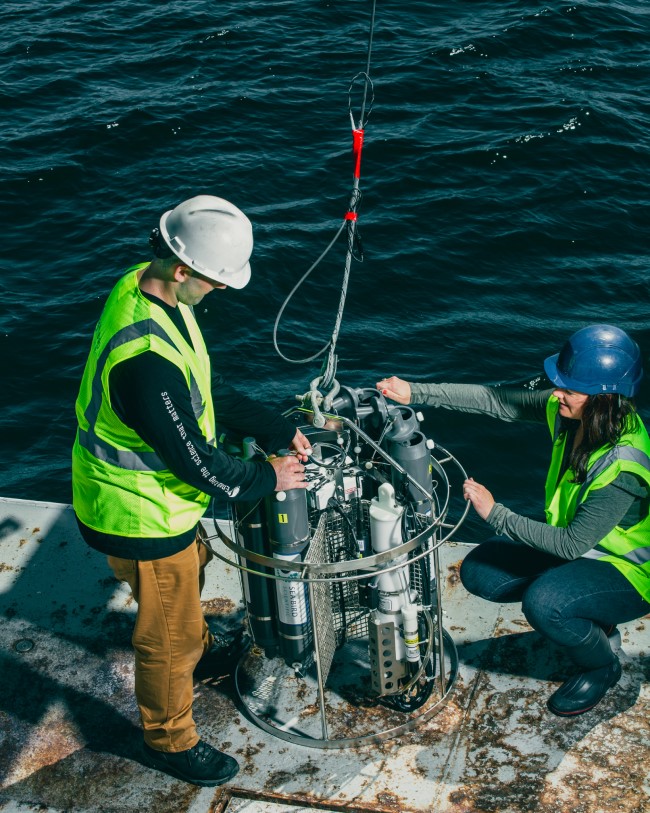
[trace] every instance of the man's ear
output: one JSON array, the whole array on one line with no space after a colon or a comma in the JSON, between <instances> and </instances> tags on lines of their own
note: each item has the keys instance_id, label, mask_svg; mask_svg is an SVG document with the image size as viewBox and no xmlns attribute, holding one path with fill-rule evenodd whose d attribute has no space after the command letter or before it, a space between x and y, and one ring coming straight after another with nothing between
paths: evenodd
<instances>
[{"instance_id":1,"label":"man's ear","mask_svg":"<svg viewBox=\"0 0 650 813\"><path fill-rule=\"evenodd\" d=\"M173 272L173 280L180 283L184 282L192 275L191 270L188 266L179 262L174 265Z\"/></svg>"}]
</instances>

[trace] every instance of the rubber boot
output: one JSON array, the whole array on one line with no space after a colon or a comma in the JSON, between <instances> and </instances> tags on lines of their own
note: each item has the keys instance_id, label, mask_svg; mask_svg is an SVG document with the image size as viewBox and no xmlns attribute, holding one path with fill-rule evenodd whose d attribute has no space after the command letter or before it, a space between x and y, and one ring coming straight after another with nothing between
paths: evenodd
<instances>
[{"instance_id":1,"label":"rubber boot","mask_svg":"<svg viewBox=\"0 0 650 813\"><path fill-rule=\"evenodd\" d=\"M583 644L567 649L570 655L581 671L563 684L548 700L547 704L550 711L559 716L574 716L589 711L602 699L610 687L616 684L621 676L621 665L611 646L606 633L599 627L595 625Z\"/></svg>"},{"instance_id":2,"label":"rubber boot","mask_svg":"<svg viewBox=\"0 0 650 813\"><path fill-rule=\"evenodd\" d=\"M612 651L616 654L619 652L622 646L622 639L621 634L617 627L614 624L610 624L603 628L611 647Z\"/></svg>"}]
</instances>

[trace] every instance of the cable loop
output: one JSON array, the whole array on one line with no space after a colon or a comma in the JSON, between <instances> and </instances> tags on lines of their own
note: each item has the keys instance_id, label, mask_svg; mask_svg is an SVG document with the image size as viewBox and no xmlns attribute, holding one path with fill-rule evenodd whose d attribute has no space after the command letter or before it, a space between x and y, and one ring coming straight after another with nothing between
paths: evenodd
<instances>
[{"instance_id":1,"label":"cable loop","mask_svg":"<svg viewBox=\"0 0 650 813\"><path fill-rule=\"evenodd\" d=\"M354 76L351 81L348 92L348 107L352 130L361 130L365 129L373 107L375 97L373 84L369 74L365 71L361 71ZM356 125L352 111L352 94L355 83L359 78L363 78L364 84L364 91L359 119L359 123ZM368 89L370 89L371 95L367 113L365 111Z\"/></svg>"},{"instance_id":2,"label":"cable loop","mask_svg":"<svg viewBox=\"0 0 650 813\"><path fill-rule=\"evenodd\" d=\"M330 250L338 239L345 228L347 221L344 219L334 236L326 248L312 265L296 284L286 298L279 311L274 324L273 333L273 339L274 347L279 356L285 361L295 364L303 364L314 360L320 356L327 350L330 345L331 341L329 341L317 352L311 356L299 359L292 359L283 354L279 348L277 338L278 326L285 310L291 300L299 288L307 278L320 263Z\"/></svg>"}]
</instances>

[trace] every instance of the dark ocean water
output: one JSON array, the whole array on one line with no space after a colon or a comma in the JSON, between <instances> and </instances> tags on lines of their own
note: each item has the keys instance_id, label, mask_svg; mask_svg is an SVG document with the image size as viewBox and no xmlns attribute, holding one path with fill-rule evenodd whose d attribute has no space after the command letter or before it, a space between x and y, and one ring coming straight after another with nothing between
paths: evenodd
<instances>
[{"instance_id":1,"label":"dark ocean water","mask_svg":"<svg viewBox=\"0 0 650 813\"><path fill-rule=\"evenodd\" d=\"M243 291L216 292L202 303L198 315L218 367L242 388L285 409L320 371L320 362L293 366L278 358L272 343L272 325L286 295L332 238L346 209L353 176L347 90L354 75L366 68L371 1L153 0L34 0L2 4L1 83L3 135L0 146L3 221L0 329L3 408L0 495L69 502L69 454L74 432L74 400L94 324L112 284L129 264L148 259L147 237L161 212L193 194L208 192L229 198L249 214L256 228L252 283ZM359 226L366 258L354 264L338 346L340 382L364 387L392 372L411 379L492 383L531 377L572 331L591 322L609 321L631 332L649 358L650 7L646 0L577 2L378 0L371 64L375 101L366 129ZM547 445L543 430L429 410L424 431L454 452L468 470L517 511L538 508ZM288 307L280 332L281 348L292 357L306 357L320 348L332 333L347 248L341 240ZM650 416L650 383L639 399L644 417ZM354 92L353 108L357 114L362 95Z\"/></svg>"}]
</instances>

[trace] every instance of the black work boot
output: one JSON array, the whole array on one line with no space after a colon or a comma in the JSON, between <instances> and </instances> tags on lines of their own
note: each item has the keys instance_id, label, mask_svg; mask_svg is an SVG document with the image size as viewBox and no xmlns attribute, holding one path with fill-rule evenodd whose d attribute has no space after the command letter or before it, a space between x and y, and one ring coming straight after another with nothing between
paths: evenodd
<instances>
[{"instance_id":1,"label":"black work boot","mask_svg":"<svg viewBox=\"0 0 650 813\"><path fill-rule=\"evenodd\" d=\"M548 700L547 704L550 711L559 716L574 716L589 711L603 698L609 688L616 684L621 676L621 664L611 646L606 633L595 624L584 644L569 648L568 652L581 671L563 684Z\"/></svg>"},{"instance_id":2,"label":"black work boot","mask_svg":"<svg viewBox=\"0 0 650 813\"><path fill-rule=\"evenodd\" d=\"M203 740L199 741L193 748L179 752L165 752L156 750L144 743L143 748L144 761L151 767L156 768L179 779L201 786L214 786L223 784L233 778L239 770L239 766L236 760L228 755L217 750Z\"/></svg>"}]
</instances>

